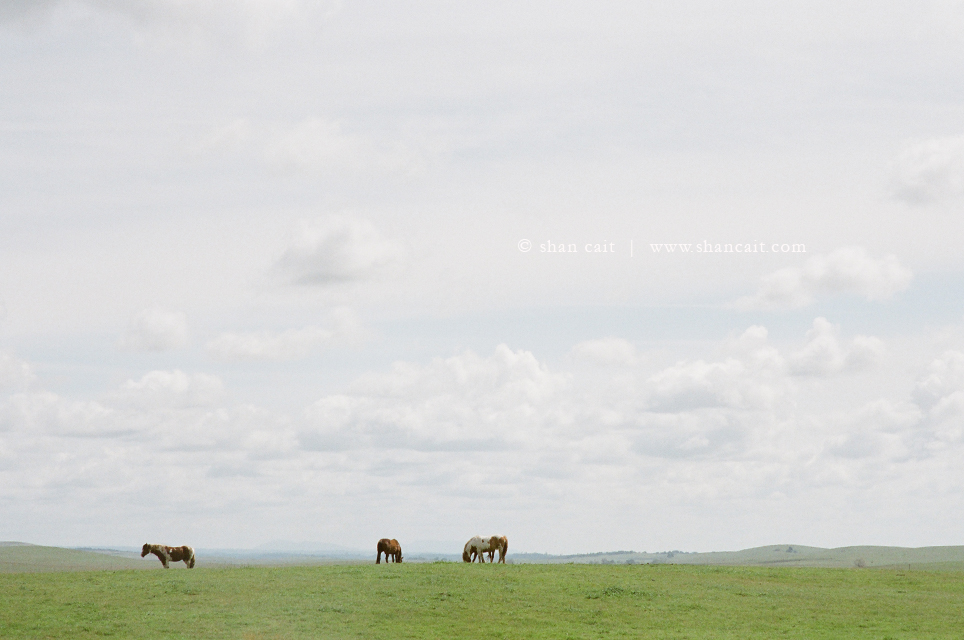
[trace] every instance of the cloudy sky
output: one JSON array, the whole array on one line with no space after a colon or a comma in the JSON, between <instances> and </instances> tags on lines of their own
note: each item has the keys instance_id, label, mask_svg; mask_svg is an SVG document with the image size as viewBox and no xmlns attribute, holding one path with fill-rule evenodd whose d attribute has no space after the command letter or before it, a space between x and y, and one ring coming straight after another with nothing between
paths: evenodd
<instances>
[{"instance_id":1,"label":"cloudy sky","mask_svg":"<svg viewBox=\"0 0 964 640\"><path fill-rule=\"evenodd\" d=\"M306 540L366 549L387 535L410 547L453 550L474 533L508 535L515 550L565 553L610 550L725 550L774 543L948 545L964 541L964 5L960 2L705 2L309 2L305 0L0 0L0 539L73 546L163 543L227 548Z\"/></svg>"}]
</instances>

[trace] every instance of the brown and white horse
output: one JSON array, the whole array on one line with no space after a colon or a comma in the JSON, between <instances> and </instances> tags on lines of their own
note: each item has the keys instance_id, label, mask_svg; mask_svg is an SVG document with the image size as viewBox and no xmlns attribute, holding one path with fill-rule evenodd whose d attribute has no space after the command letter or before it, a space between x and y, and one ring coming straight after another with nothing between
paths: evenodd
<instances>
[{"instance_id":1,"label":"brown and white horse","mask_svg":"<svg viewBox=\"0 0 964 640\"><path fill-rule=\"evenodd\" d=\"M503 536L493 536L486 538L479 536L475 536L466 543L463 552L463 561L471 563L478 559L480 563L485 563L484 554L488 553L491 563L494 559L494 555L497 550L500 556L498 562L505 563L505 556L507 552L507 538Z\"/></svg>"},{"instance_id":2,"label":"brown and white horse","mask_svg":"<svg viewBox=\"0 0 964 640\"><path fill-rule=\"evenodd\" d=\"M156 555L162 563L165 569L169 568L169 562L176 562L183 561L188 568L193 568L195 565L195 555L193 550L190 546L171 547L163 545L153 544L143 544L141 557L144 557L150 553Z\"/></svg>"},{"instance_id":3,"label":"brown and white horse","mask_svg":"<svg viewBox=\"0 0 964 640\"><path fill-rule=\"evenodd\" d=\"M395 539L380 539L377 544L377 549L376 564L380 563L381 553L385 554L386 564L392 559L396 563L402 563L402 551L399 542Z\"/></svg>"},{"instance_id":4,"label":"brown and white horse","mask_svg":"<svg viewBox=\"0 0 964 640\"><path fill-rule=\"evenodd\" d=\"M499 551L499 558L498 562L505 564L505 557L507 553L507 538L504 536L491 536L489 543L489 549L488 554L490 563L493 562L495 552Z\"/></svg>"}]
</instances>

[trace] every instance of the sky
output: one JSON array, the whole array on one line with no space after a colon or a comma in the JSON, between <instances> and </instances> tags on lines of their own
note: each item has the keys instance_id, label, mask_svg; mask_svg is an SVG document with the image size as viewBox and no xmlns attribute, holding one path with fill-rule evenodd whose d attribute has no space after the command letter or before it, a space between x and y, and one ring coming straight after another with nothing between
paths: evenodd
<instances>
[{"instance_id":1,"label":"sky","mask_svg":"<svg viewBox=\"0 0 964 640\"><path fill-rule=\"evenodd\" d=\"M66 546L139 546L145 542L235 549L304 541L366 550L386 536L408 548L453 552L472 535L507 535L516 551L575 553L614 550L729 550L769 544L961 545L964 536L964 2L606 2L374 2L282 0L0 0L0 539Z\"/></svg>"}]
</instances>

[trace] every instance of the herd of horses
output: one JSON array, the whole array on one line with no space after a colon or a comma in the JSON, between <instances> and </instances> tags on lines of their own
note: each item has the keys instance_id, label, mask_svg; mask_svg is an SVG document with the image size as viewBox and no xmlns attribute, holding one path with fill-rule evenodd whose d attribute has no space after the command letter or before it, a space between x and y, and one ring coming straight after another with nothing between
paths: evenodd
<instances>
[{"instance_id":1,"label":"herd of horses","mask_svg":"<svg viewBox=\"0 0 964 640\"><path fill-rule=\"evenodd\" d=\"M488 554L490 564L494 561L495 552L499 552L499 562L504 564L508 546L507 538L503 536L492 536L488 537L474 536L465 544L462 556L464 562L471 563L477 560L481 563L485 563L485 555ZM382 554L384 553L386 563L391 562L402 563L402 548L396 539L383 538L378 541L377 545L376 564L380 564Z\"/></svg>"},{"instance_id":2,"label":"herd of horses","mask_svg":"<svg viewBox=\"0 0 964 640\"><path fill-rule=\"evenodd\" d=\"M475 536L465 544L462 556L463 561L469 563L474 562L477 557L480 563L485 563L484 554L488 554L490 563L494 562L494 556L497 550L499 554L499 562L504 564L508 546L507 538L504 536L493 536L486 538Z\"/></svg>"},{"instance_id":3,"label":"herd of horses","mask_svg":"<svg viewBox=\"0 0 964 640\"><path fill-rule=\"evenodd\" d=\"M490 564L494 562L495 552L499 553L499 562L504 564L508 546L506 536L492 536L488 537L474 536L465 544L462 556L464 562L471 563L477 560L481 563L485 563L485 555L488 554ZM170 562L178 562L183 561L188 568L193 568L195 564L195 555L193 549L188 546L173 547L149 543L142 546L141 558L151 554L158 557L165 569L170 568ZM380 564L382 554L384 554L386 563L390 562L401 563L403 558L401 546L396 539L383 538L378 541L377 546L376 564Z\"/></svg>"}]
</instances>

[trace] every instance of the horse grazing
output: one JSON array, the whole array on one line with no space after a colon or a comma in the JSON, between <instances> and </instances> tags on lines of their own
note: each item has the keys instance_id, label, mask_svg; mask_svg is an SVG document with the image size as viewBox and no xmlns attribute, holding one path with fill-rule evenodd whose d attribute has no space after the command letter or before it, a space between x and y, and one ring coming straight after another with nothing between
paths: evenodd
<instances>
[{"instance_id":1,"label":"horse grazing","mask_svg":"<svg viewBox=\"0 0 964 640\"><path fill-rule=\"evenodd\" d=\"M507 540L505 537L493 536L486 538L479 536L475 536L466 543L463 552L463 561L470 563L478 559L480 563L485 563L484 554L488 553L491 563L494 559L495 551L499 551L499 562L505 563L505 556L507 552Z\"/></svg>"},{"instance_id":2,"label":"horse grazing","mask_svg":"<svg viewBox=\"0 0 964 640\"><path fill-rule=\"evenodd\" d=\"M171 547L163 545L153 544L144 544L142 550L141 557L145 557L149 553L156 555L162 563L165 569L169 568L169 562L176 562L183 561L188 568L193 568L195 565L195 555L193 550L190 546Z\"/></svg>"},{"instance_id":3,"label":"horse grazing","mask_svg":"<svg viewBox=\"0 0 964 640\"><path fill-rule=\"evenodd\" d=\"M505 564L505 557L507 553L507 538L504 536L492 536L489 540L489 547L488 554L490 563L493 563L495 552L499 551L499 558L498 562Z\"/></svg>"},{"instance_id":4,"label":"horse grazing","mask_svg":"<svg viewBox=\"0 0 964 640\"><path fill-rule=\"evenodd\" d=\"M380 564L381 553L385 554L386 563L390 562L390 559L397 563L402 563L402 551L399 542L395 539L380 539L377 544L377 549L376 564Z\"/></svg>"}]
</instances>

